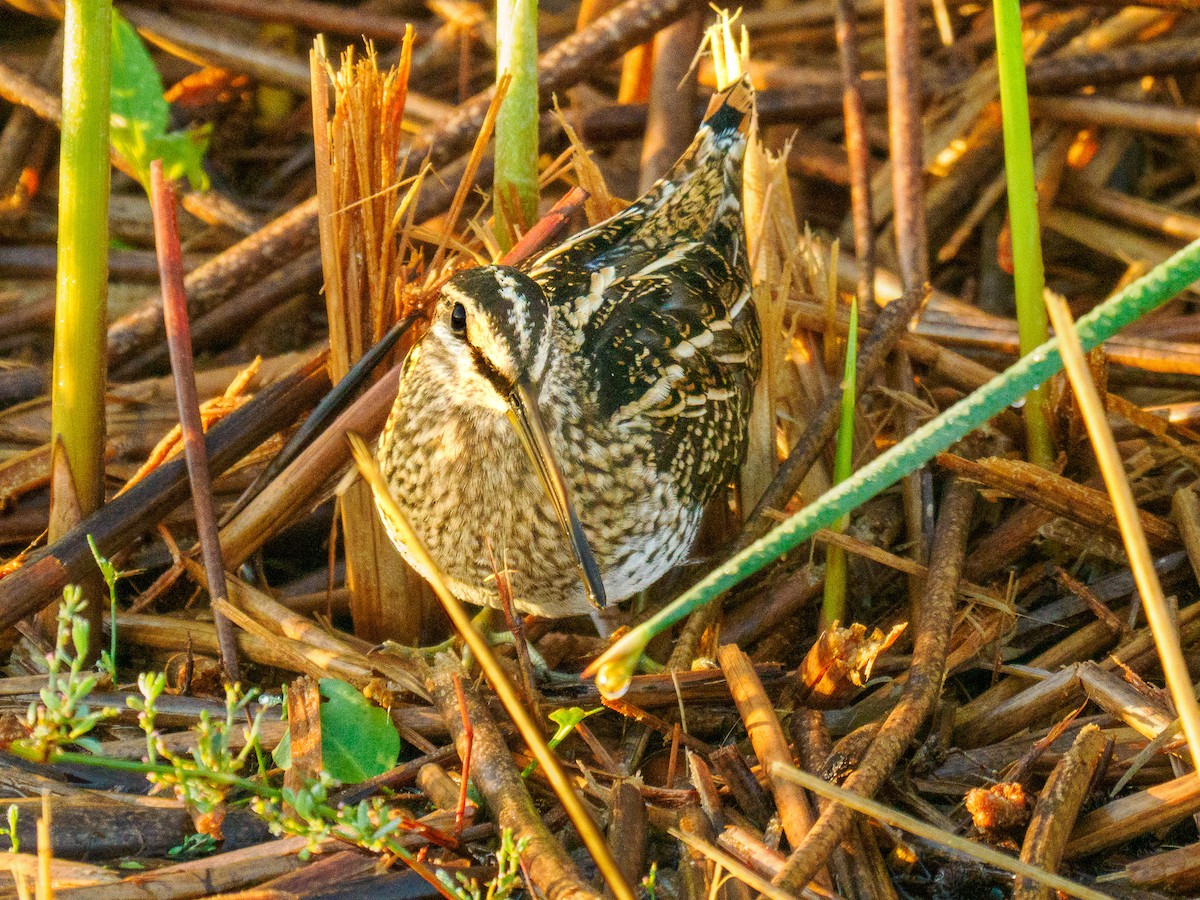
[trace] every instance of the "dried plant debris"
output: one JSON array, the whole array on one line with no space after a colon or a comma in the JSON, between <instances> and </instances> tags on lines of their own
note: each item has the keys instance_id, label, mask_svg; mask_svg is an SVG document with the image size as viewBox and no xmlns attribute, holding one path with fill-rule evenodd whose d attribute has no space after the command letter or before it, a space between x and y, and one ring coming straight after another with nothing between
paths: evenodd
<instances>
[{"instance_id":1,"label":"dried plant debris","mask_svg":"<svg viewBox=\"0 0 1200 900\"><path fill-rule=\"evenodd\" d=\"M971 815L975 828L989 836L1002 834L1019 828L1029 821L1031 810L1030 801L1020 783L1004 782L985 788L975 788L969 791L964 799L965 808Z\"/></svg>"},{"instance_id":2,"label":"dried plant debris","mask_svg":"<svg viewBox=\"0 0 1200 900\"><path fill-rule=\"evenodd\" d=\"M844 628L835 620L821 635L805 657L798 671L800 683L799 701L804 705L819 709L832 709L844 706L869 682L872 669L878 657L894 644L907 627L907 622L894 625L886 634L876 627L869 635L866 626L856 623Z\"/></svg>"}]
</instances>

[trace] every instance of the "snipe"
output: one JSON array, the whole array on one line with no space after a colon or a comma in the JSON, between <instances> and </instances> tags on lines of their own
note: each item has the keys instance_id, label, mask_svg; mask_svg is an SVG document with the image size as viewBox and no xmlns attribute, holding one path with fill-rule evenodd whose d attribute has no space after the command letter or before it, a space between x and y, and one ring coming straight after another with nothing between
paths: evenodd
<instances>
[{"instance_id":1,"label":"snipe","mask_svg":"<svg viewBox=\"0 0 1200 900\"><path fill-rule=\"evenodd\" d=\"M534 260L525 271L495 265L460 271L445 284L428 331L412 350L402 371L398 396L379 443L377 459L398 503L461 599L491 606L498 602L485 538L510 574L516 608L547 617L581 614L628 597L652 583L686 555L706 504L733 476L744 458L751 398L760 367L760 330L751 298L741 202L746 123L753 92L744 80L717 95L691 147L660 182L630 207ZM394 533L391 540L413 561Z\"/></svg>"}]
</instances>

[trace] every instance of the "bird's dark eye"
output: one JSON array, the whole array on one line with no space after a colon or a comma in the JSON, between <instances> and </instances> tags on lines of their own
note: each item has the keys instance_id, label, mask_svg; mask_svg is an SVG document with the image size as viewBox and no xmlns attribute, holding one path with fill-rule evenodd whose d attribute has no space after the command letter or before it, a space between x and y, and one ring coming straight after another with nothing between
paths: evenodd
<instances>
[{"instance_id":1,"label":"bird's dark eye","mask_svg":"<svg viewBox=\"0 0 1200 900\"><path fill-rule=\"evenodd\" d=\"M467 321L466 310L462 303L456 303L452 309L450 317L450 325L453 332L459 335L464 335L466 331Z\"/></svg>"}]
</instances>

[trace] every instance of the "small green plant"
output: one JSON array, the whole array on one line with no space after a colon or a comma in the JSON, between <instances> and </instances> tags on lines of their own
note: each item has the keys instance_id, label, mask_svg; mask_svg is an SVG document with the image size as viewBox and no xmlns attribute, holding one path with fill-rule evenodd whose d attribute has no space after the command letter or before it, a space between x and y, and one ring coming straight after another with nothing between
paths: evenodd
<instances>
[{"instance_id":1,"label":"small green plant","mask_svg":"<svg viewBox=\"0 0 1200 900\"><path fill-rule=\"evenodd\" d=\"M521 883L520 872L520 859L528 845L528 838L523 838L518 841L514 841L512 830L507 828L501 830L501 843L497 853L497 873L484 889L475 878L468 878L458 872L453 879L446 870L438 870L437 877L448 890L459 900L508 900Z\"/></svg>"},{"instance_id":2,"label":"small green plant","mask_svg":"<svg viewBox=\"0 0 1200 900\"><path fill-rule=\"evenodd\" d=\"M577 706L555 710L547 717L556 724L557 728L556 732L547 742L548 747L552 750L568 737L581 722L588 717L602 711L603 707L585 711ZM538 761L534 760L528 764L521 774L522 778L526 778L538 768Z\"/></svg>"},{"instance_id":3,"label":"small green plant","mask_svg":"<svg viewBox=\"0 0 1200 900\"><path fill-rule=\"evenodd\" d=\"M90 625L81 613L86 607L79 586L71 585L66 588L58 612L55 649L48 657L48 686L40 691L41 703L31 703L27 716L30 735L13 743L11 750L24 758L45 763L64 747L79 746L94 752L99 749L97 741L87 736L100 722L117 714L116 710L109 708L92 709L86 701L97 682L97 674L85 670L85 662L90 636Z\"/></svg>"},{"instance_id":4,"label":"small green plant","mask_svg":"<svg viewBox=\"0 0 1200 900\"><path fill-rule=\"evenodd\" d=\"M345 840L371 852L391 851L407 861L411 855L391 839L406 823L400 812L387 808L387 798L378 796L365 800L354 806L332 806L329 800L330 791L339 784L325 772L321 772L316 780L310 780L296 791L285 787L274 796L260 795L252 798L251 805L255 812L265 820L273 834L304 837L308 842L308 852L314 852L322 842L331 839Z\"/></svg>"},{"instance_id":5,"label":"small green plant","mask_svg":"<svg viewBox=\"0 0 1200 900\"><path fill-rule=\"evenodd\" d=\"M652 862L650 868L649 872L642 880L642 885L646 892L647 900L657 900L657 862Z\"/></svg>"},{"instance_id":6,"label":"small green plant","mask_svg":"<svg viewBox=\"0 0 1200 900\"><path fill-rule=\"evenodd\" d=\"M117 678L116 665L117 643L117 582L122 575L111 562L100 554L93 536L89 534L87 538L89 546L109 592L110 608L110 648L101 652L98 665L101 670L107 672L115 686Z\"/></svg>"},{"instance_id":7,"label":"small green plant","mask_svg":"<svg viewBox=\"0 0 1200 900\"><path fill-rule=\"evenodd\" d=\"M128 699L146 736L147 762L105 757L100 743L87 736L100 722L118 713L112 708L91 709L85 701L97 682L97 675L84 669L90 626L81 613L85 606L77 586L66 588L58 616L55 652L48 657L49 683L28 713L29 736L11 744L11 751L36 762L61 762L141 773L159 790L170 790L203 819L236 799L248 796L251 807L265 820L274 833L304 836L312 849L331 838L352 843L371 852L389 852L411 865L451 900L454 896L395 836L410 825L404 811L390 807L388 797L376 796L353 806L334 805L330 800L331 789L340 783L326 771L296 789L276 789L267 782L259 736L263 716L280 701L261 702L249 726L243 724L255 694L227 685L224 717L213 717L203 710L193 731L195 747L186 754L172 752L156 730L157 702L165 688L165 676L159 673L139 675L138 686L141 697ZM516 883L521 846L514 848L509 833L502 845L500 873L484 894L459 894L465 900L506 900ZM175 856L194 856L212 851L220 816L213 816L211 833L193 836L169 852ZM342 714L354 720L359 704L368 702L349 685L345 685L358 699L341 698ZM17 851L17 809L9 808L7 833ZM245 746L237 754L232 751L231 736L240 725ZM253 753L259 767L257 776L247 777L241 773ZM344 692L334 680L330 693L335 697ZM63 748L77 746L92 752L85 753ZM349 728L352 722L333 727Z\"/></svg>"},{"instance_id":8,"label":"small green plant","mask_svg":"<svg viewBox=\"0 0 1200 900\"><path fill-rule=\"evenodd\" d=\"M139 675L138 686L143 699L129 698L127 704L138 713L139 724L146 736L148 761L155 769L146 773L147 779L159 789L170 789L191 808L202 814L212 813L225 804L232 787L255 787L241 776L242 770L257 744L262 720L267 708L261 705L248 728L243 727L244 747L236 755L231 748L230 736L245 717L245 711L257 696L257 691L242 692L237 686L226 686L226 706L224 719L215 719L205 710L201 710L198 723L193 729L198 741L188 757L176 754L165 745L155 727L157 700L165 688L166 680L163 673L144 674ZM161 758L166 766L155 766Z\"/></svg>"},{"instance_id":9,"label":"small green plant","mask_svg":"<svg viewBox=\"0 0 1200 900\"><path fill-rule=\"evenodd\" d=\"M184 841L168 850L168 856L175 859L192 859L210 855L216 851L217 843L214 837L210 834L195 833L187 836Z\"/></svg>"},{"instance_id":10,"label":"small green plant","mask_svg":"<svg viewBox=\"0 0 1200 900\"><path fill-rule=\"evenodd\" d=\"M0 836L7 836L10 841L10 846L9 853L20 853L20 841L17 828L19 815L19 809L16 804L10 804L7 810L7 826L0 826Z\"/></svg>"}]
</instances>

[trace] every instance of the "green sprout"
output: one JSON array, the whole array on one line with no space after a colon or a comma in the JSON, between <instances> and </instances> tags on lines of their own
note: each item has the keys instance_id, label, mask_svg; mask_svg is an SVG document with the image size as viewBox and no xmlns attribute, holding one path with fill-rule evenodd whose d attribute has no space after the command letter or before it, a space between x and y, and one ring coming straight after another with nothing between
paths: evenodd
<instances>
[{"instance_id":1,"label":"green sprout","mask_svg":"<svg viewBox=\"0 0 1200 900\"><path fill-rule=\"evenodd\" d=\"M497 853L497 873L484 890L476 878L468 878L459 872L452 879L449 872L443 869L437 871L438 880L459 900L508 900L520 886L520 860L529 843L528 837L514 842L512 829L504 828L501 832L501 843Z\"/></svg>"},{"instance_id":2,"label":"green sprout","mask_svg":"<svg viewBox=\"0 0 1200 900\"><path fill-rule=\"evenodd\" d=\"M602 711L603 707L585 711L577 706L555 710L547 717L556 724L557 728L556 732L547 742L548 747L553 750L574 731L577 726L586 718ZM538 761L535 759L527 765L521 774L522 778L526 778L538 768Z\"/></svg>"},{"instance_id":3,"label":"green sprout","mask_svg":"<svg viewBox=\"0 0 1200 900\"><path fill-rule=\"evenodd\" d=\"M110 608L110 648L100 653L99 668L108 673L114 684L117 680L116 664L117 646L117 582L122 575L108 559L101 555L93 537L90 533L86 539L109 592Z\"/></svg>"},{"instance_id":4,"label":"green sprout","mask_svg":"<svg viewBox=\"0 0 1200 900\"><path fill-rule=\"evenodd\" d=\"M837 436L833 483L838 484L849 478L853 470L853 442L856 399L858 307L855 299L851 304L841 403L841 417ZM826 559L822 619L825 625L845 619L847 576L846 552L842 547L830 545L826 551ZM849 515L842 515L832 527L833 531L844 531L849 521Z\"/></svg>"},{"instance_id":5,"label":"green sprout","mask_svg":"<svg viewBox=\"0 0 1200 900\"><path fill-rule=\"evenodd\" d=\"M98 742L87 736L100 722L117 714L116 710L109 708L92 709L86 701L97 682L97 675L86 670L85 662L90 638L90 623L81 615L86 606L78 586L70 585L64 589L63 600L58 609L55 649L47 655L48 685L40 691L41 703L31 703L27 716L29 736L13 742L11 750L23 758L39 762L46 762L57 756L63 746L79 746L92 751L99 750Z\"/></svg>"}]
</instances>

